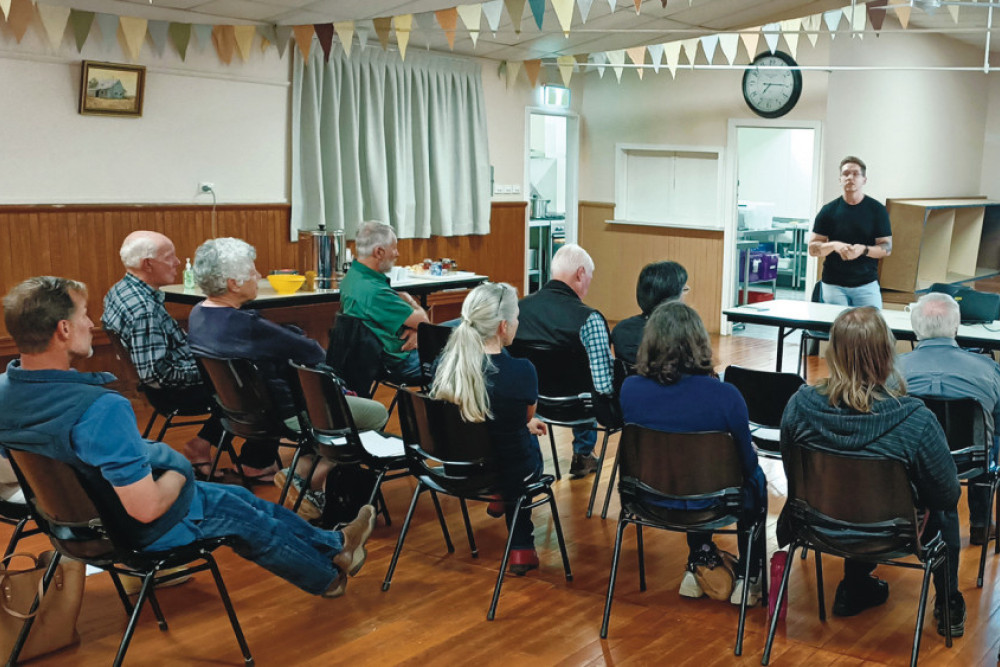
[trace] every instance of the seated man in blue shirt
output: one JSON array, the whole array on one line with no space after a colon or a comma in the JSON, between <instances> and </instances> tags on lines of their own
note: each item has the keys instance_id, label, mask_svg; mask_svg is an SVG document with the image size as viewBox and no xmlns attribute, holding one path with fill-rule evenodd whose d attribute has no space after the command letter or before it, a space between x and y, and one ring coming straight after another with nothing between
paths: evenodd
<instances>
[{"instance_id":1,"label":"seated man in blue shirt","mask_svg":"<svg viewBox=\"0 0 1000 667\"><path fill-rule=\"evenodd\" d=\"M898 368L905 379L909 395L946 399L975 398L985 410L987 427L994 435L992 456L995 461L997 453L996 427L1000 422L1000 366L989 357L962 349L955 340L960 322L960 309L958 303L948 294L932 292L924 295L911 310L911 323L919 342L914 350L899 357ZM989 500L989 488L970 487L968 493L970 520L970 544L979 545L995 534L996 525L985 525L983 519Z\"/></svg>"},{"instance_id":2,"label":"seated man in blue shirt","mask_svg":"<svg viewBox=\"0 0 1000 667\"><path fill-rule=\"evenodd\" d=\"M92 356L92 322L87 314L86 285L72 280L47 276L32 278L14 287L3 301L5 323L21 355L0 376L0 443L10 449L30 451L68 463L88 478L105 480L112 486L131 522L129 528L133 541L148 551L166 550L204 538L232 535L236 552L311 594L334 598L344 594L348 575L354 576L366 560L365 544L374 526L374 509L366 504L355 520L341 531L325 531L312 526L287 509L260 499L245 488L195 481L191 464L179 453L162 443L142 439L128 399L102 386L116 379L109 373L80 373L70 367L74 361Z\"/></svg>"}]
</instances>

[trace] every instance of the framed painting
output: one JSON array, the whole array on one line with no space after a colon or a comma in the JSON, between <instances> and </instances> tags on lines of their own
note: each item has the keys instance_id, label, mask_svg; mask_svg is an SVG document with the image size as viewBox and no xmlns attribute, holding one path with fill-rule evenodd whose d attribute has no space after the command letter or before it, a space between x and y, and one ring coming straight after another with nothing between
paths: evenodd
<instances>
[{"instance_id":1,"label":"framed painting","mask_svg":"<svg viewBox=\"0 0 1000 667\"><path fill-rule=\"evenodd\" d=\"M131 116L138 117L142 116L146 68L142 66L88 61L82 61L82 68L79 113L87 115Z\"/></svg>"}]
</instances>

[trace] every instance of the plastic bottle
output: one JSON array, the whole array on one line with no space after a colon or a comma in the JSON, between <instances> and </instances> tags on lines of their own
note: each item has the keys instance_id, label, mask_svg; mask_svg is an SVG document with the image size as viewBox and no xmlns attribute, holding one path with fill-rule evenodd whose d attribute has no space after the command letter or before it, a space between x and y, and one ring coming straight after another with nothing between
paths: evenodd
<instances>
[{"instance_id":1,"label":"plastic bottle","mask_svg":"<svg viewBox=\"0 0 1000 667\"><path fill-rule=\"evenodd\" d=\"M779 588L785 569L788 565L788 551L778 550L772 556L770 566L770 589L768 599L769 604L768 615L769 620L773 616L777 602ZM787 612L787 602L788 594L786 590L779 616L780 620L785 620Z\"/></svg>"},{"instance_id":2,"label":"plastic bottle","mask_svg":"<svg viewBox=\"0 0 1000 667\"><path fill-rule=\"evenodd\" d=\"M183 283L185 289L193 289L195 286L195 280L190 258L187 258L185 268L183 272Z\"/></svg>"}]
</instances>

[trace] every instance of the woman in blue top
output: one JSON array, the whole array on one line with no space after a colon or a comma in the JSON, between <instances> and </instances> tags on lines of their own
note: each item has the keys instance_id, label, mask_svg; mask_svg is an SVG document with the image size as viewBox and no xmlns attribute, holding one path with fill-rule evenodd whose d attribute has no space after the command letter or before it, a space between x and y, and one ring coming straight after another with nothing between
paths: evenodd
<instances>
[{"instance_id":1,"label":"woman in blue top","mask_svg":"<svg viewBox=\"0 0 1000 667\"><path fill-rule=\"evenodd\" d=\"M547 433L545 425L533 417L539 392L535 367L527 360L513 358L503 349L513 341L517 330L519 309L516 289L505 283L487 283L472 290L463 303L460 323L450 337L440 359L431 390L431 396L459 405L464 420L471 422L486 422L500 467L502 502L492 503L489 511L493 516L505 515L508 528L512 525L515 503L525 483L541 474L543 463L536 435ZM512 541L511 571L519 575L538 567L538 558L534 548L533 528L530 509L521 511Z\"/></svg>"},{"instance_id":2,"label":"woman in blue top","mask_svg":"<svg viewBox=\"0 0 1000 667\"><path fill-rule=\"evenodd\" d=\"M744 479L744 516L749 519L766 510L766 481L751 442L747 406L736 388L719 380L712 366L712 350L708 334L700 317L692 308L681 302L668 302L656 307L646 324L637 359L637 375L626 379L621 391L621 402L625 421L661 431L674 432L722 431L731 434L738 448ZM703 591L693 574L693 565L715 550L710 533L688 533L689 561L679 591L683 597L701 597ZM748 604L757 604L761 595L761 580L752 576ZM740 521L739 526L739 545L745 544L750 521ZM735 605L741 602L743 582L739 579L730 598ZM750 572L759 572L764 554L755 553ZM737 573L743 571L742 553Z\"/></svg>"}]
</instances>

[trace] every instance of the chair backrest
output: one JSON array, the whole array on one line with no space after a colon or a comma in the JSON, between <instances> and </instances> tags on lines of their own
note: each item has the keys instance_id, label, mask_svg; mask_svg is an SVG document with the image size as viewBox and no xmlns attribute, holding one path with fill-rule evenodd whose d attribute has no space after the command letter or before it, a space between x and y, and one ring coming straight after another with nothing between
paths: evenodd
<instances>
[{"instance_id":1,"label":"chair backrest","mask_svg":"<svg viewBox=\"0 0 1000 667\"><path fill-rule=\"evenodd\" d=\"M346 384L348 388L365 398L370 398L373 384L381 372L383 367L381 343L362 319L338 313L329 334L326 362Z\"/></svg>"},{"instance_id":2,"label":"chair backrest","mask_svg":"<svg viewBox=\"0 0 1000 667\"><path fill-rule=\"evenodd\" d=\"M627 377L636 374L637 370L635 364L630 363L621 357L615 357L613 364L613 391L616 396L620 395L621 388L624 382Z\"/></svg>"},{"instance_id":3,"label":"chair backrest","mask_svg":"<svg viewBox=\"0 0 1000 667\"><path fill-rule=\"evenodd\" d=\"M897 460L869 455L836 453L792 442L784 453L783 462L788 482L788 499L785 510L794 533L835 553L865 555L911 552L919 549L914 495L905 464Z\"/></svg>"},{"instance_id":4,"label":"chair backrest","mask_svg":"<svg viewBox=\"0 0 1000 667\"><path fill-rule=\"evenodd\" d=\"M799 374L757 370L731 365L724 371L724 381L736 387L746 401L750 422L766 428L779 428L783 412L789 400L805 382Z\"/></svg>"},{"instance_id":5,"label":"chair backrest","mask_svg":"<svg viewBox=\"0 0 1000 667\"><path fill-rule=\"evenodd\" d=\"M315 445L322 455L341 464L351 464L360 462L370 458L363 446L352 415L343 392L343 382L329 369L312 368L290 362L291 366L296 369L299 383L300 394L307 421L307 427Z\"/></svg>"},{"instance_id":6,"label":"chair backrest","mask_svg":"<svg viewBox=\"0 0 1000 667\"><path fill-rule=\"evenodd\" d=\"M508 349L512 356L526 358L534 364L538 377L540 395L551 398L568 397L576 397L582 394L590 394L594 392L589 360L582 344L564 347L557 347L539 343L526 342L515 339Z\"/></svg>"},{"instance_id":7,"label":"chair backrest","mask_svg":"<svg viewBox=\"0 0 1000 667\"><path fill-rule=\"evenodd\" d=\"M142 388L142 383L133 363L128 349L117 332L105 329L105 332L111 344L111 349L119 363L120 378L130 384Z\"/></svg>"},{"instance_id":8,"label":"chair backrest","mask_svg":"<svg viewBox=\"0 0 1000 667\"><path fill-rule=\"evenodd\" d=\"M936 416L944 431L953 457L960 475L977 470L983 470L989 463L993 435L986 423L986 414L981 404L973 398L947 399L917 396Z\"/></svg>"},{"instance_id":9,"label":"chair backrest","mask_svg":"<svg viewBox=\"0 0 1000 667\"><path fill-rule=\"evenodd\" d=\"M446 345L451 334L455 329L452 327L427 323L420 323L417 328L418 352L425 387L430 385L433 380L433 368L434 364Z\"/></svg>"},{"instance_id":10,"label":"chair backrest","mask_svg":"<svg viewBox=\"0 0 1000 667\"><path fill-rule=\"evenodd\" d=\"M220 359L208 357L198 357L198 362L213 388L216 401L222 413L222 423L225 429L236 436L249 439L261 439L279 437L287 434L280 412L273 400L265 379L254 362L247 359Z\"/></svg>"}]
</instances>

